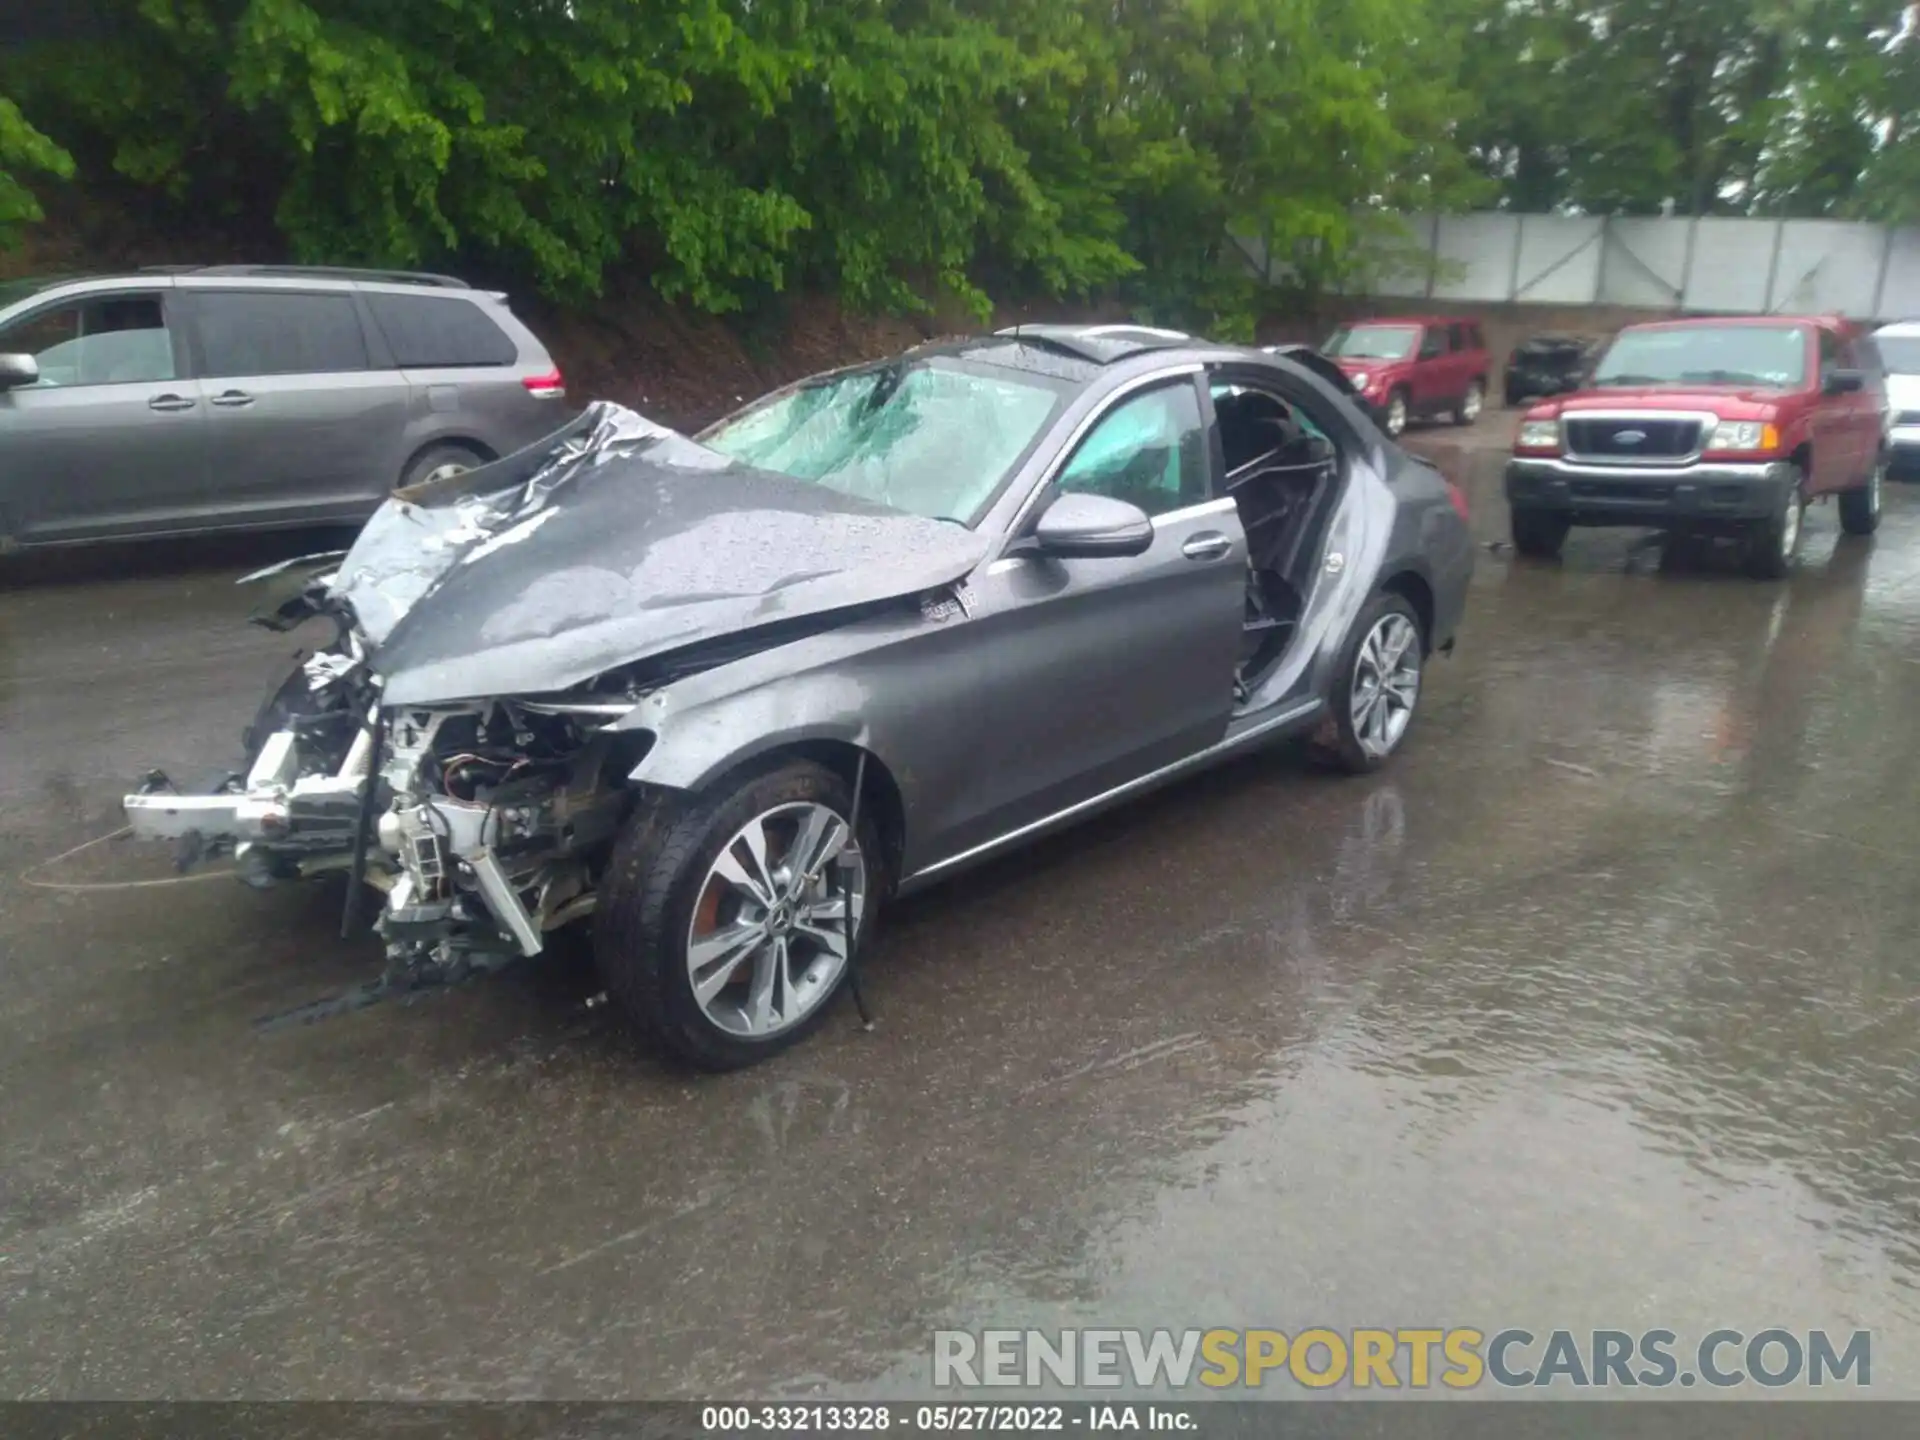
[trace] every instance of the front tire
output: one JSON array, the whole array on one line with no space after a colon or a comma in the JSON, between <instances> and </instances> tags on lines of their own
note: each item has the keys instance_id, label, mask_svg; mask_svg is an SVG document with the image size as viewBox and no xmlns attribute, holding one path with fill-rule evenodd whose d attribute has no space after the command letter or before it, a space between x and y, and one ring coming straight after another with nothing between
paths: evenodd
<instances>
[{"instance_id":1,"label":"front tire","mask_svg":"<svg viewBox=\"0 0 1920 1440\"><path fill-rule=\"evenodd\" d=\"M1803 475L1796 466L1782 508L1772 518L1755 523L1749 532L1746 543L1745 569L1753 578L1777 580L1787 577L1797 552L1804 527L1805 500Z\"/></svg>"},{"instance_id":2,"label":"front tire","mask_svg":"<svg viewBox=\"0 0 1920 1440\"><path fill-rule=\"evenodd\" d=\"M642 806L622 836L602 884L594 926L595 959L610 993L632 1020L680 1061L711 1072L736 1069L767 1059L801 1041L823 1021L848 978L848 940L868 941L884 888L881 840L867 817L857 838L850 835L851 787L818 763L795 761L728 780L683 806Z\"/></svg>"},{"instance_id":3,"label":"front tire","mask_svg":"<svg viewBox=\"0 0 1920 1440\"><path fill-rule=\"evenodd\" d=\"M1473 425L1479 417L1484 407L1485 393L1485 383L1477 378L1470 385L1466 394L1454 411L1453 418L1457 426L1465 427Z\"/></svg>"},{"instance_id":4,"label":"front tire","mask_svg":"<svg viewBox=\"0 0 1920 1440\"><path fill-rule=\"evenodd\" d=\"M1559 556L1570 526L1567 516L1544 510L1516 508L1511 511L1510 520L1512 542L1517 553L1528 558L1551 559Z\"/></svg>"},{"instance_id":5,"label":"front tire","mask_svg":"<svg viewBox=\"0 0 1920 1440\"><path fill-rule=\"evenodd\" d=\"M1382 593L1364 609L1343 650L1329 698L1330 723L1323 732L1323 746L1341 768L1354 775L1378 770L1400 748L1411 728L1420 695L1426 643L1418 615L1406 599L1395 593Z\"/></svg>"},{"instance_id":6,"label":"front tire","mask_svg":"<svg viewBox=\"0 0 1920 1440\"><path fill-rule=\"evenodd\" d=\"M1880 524L1882 493L1886 470L1885 458L1877 458L1867 483L1858 489L1840 493L1838 501L1839 517L1845 534L1861 536L1874 534Z\"/></svg>"},{"instance_id":7,"label":"front tire","mask_svg":"<svg viewBox=\"0 0 1920 1440\"><path fill-rule=\"evenodd\" d=\"M1410 410L1407 392L1403 389L1397 388L1391 392L1387 401L1382 423L1386 434L1396 440L1404 434L1408 423Z\"/></svg>"}]
</instances>

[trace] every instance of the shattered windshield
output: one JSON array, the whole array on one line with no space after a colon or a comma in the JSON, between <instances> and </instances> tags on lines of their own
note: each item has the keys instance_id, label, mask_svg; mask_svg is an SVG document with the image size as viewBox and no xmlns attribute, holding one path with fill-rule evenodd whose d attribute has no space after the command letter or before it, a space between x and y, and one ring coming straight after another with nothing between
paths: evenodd
<instances>
[{"instance_id":1,"label":"shattered windshield","mask_svg":"<svg viewBox=\"0 0 1920 1440\"><path fill-rule=\"evenodd\" d=\"M1064 399L1065 392L1027 377L994 374L934 361L908 362L837 376L781 394L715 426L698 438L708 448L757 468L778 472L915 515L970 524L990 501L1011 469L1038 437Z\"/></svg>"},{"instance_id":2,"label":"shattered windshield","mask_svg":"<svg viewBox=\"0 0 1920 1440\"><path fill-rule=\"evenodd\" d=\"M1622 331L1598 363L1593 384L1603 387L1669 384L1740 385L1792 389L1805 383L1809 347L1804 331L1794 326L1694 326Z\"/></svg>"},{"instance_id":3,"label":"shattered windshield","mask_svg":"<svg viewBox=\"0 0 1920 1440\"><path fill-rule=\"evenodd\" d=\"M1337 331L1329 341L1324 353L1338 358L1358 359L1400 360L1410 356L1420 334L1420 327L1408 325L1361 325Z\"/></svg>"}]
</instances>

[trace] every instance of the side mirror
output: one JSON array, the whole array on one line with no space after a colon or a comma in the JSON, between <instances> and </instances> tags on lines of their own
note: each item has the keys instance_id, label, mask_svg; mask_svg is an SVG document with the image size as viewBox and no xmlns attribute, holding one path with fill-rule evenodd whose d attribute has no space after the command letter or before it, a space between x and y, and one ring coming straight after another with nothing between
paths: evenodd
<instances>
[{"instance_id":1,"label":"side mirror","mask_svg":"<svg viewBox=\"0 0 1920 1440\"><path fill-rule=\"evenodd\" d=\"M1824 393L1830 395L1839 395L1859 392L1865 388L1866 378L1864 372L1854 369L1836 369L1828 374L1823 387Z\"/></svg>"},{"instance_id":2,"label":"side mirror","mask_svg":"<svg viewBox=\"0 0 1920 1440\"><path fill-rule=\"evenodd\" d=\"M37 384L40 376L37 360L33 355L18 353L0 354L0 391Z\"/></svg>"},{"instance_id":3,"label":"side mirror","mask_svg":"<svg viewBox=\"0 0 1920 1440\"><path fill-rule=\"evenodd\" d=\"M1138 556L1150 547L1155 536L1149 516L1137 506L1107 497L1084 493L1065 493L1054 500L1041 515L1033 535L1038 551L1057 558L1089 558Z\"/></svg>"}]
</instances>

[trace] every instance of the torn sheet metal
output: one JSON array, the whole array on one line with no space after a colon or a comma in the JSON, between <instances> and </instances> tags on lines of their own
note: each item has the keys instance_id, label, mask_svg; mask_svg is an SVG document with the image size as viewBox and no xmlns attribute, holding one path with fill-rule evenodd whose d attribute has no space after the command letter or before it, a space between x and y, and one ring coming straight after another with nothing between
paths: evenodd
<instances>
[{"instance_id":1,"label":"torn sheet metal","mask_svg":"<svg viewBox=\"0 0 1920 1440\"><path fill-rule=\"evenodd\" d=\"M985 541L965 527L895 511L812 483L746 467L619 406L601 403L543 444L484 467L399 493L377 512L339 568L331 593L350 607L371 648L370 663L390 704L423 704L485 695L553 693L665 651L787 620L919 593L959 580L985 557Z\"/></svg>"}]
</instances>

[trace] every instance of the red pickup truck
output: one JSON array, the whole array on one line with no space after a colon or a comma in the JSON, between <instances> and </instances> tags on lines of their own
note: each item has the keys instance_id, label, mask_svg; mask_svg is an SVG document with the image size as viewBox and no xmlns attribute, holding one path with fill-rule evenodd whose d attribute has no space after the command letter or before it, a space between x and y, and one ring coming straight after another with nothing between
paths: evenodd
<instances>
[{"instance_id":1,"label":"red pickup truck","mask_svg":"<svg viewBox=\"0 0 1920 1440\"><path fill-rule=\"evenodd\" d=\"M1835 495L1842 525L1849 534L1869 534L1878 527L1885 460L1881 381L1855 348L1860 333L1845 319L1767 316L1678 320L1625 327L1606 349L1586 389L1532 406L1521 419L1505 482L1515 549L1526 556L1557 555L1570 526L1637 526L1730 533L1743 540L1745 568L1758 577L1784 577L1798 548L1806 504Z\"/></svg>"},{"instance_id":2,"label":"red pickup truck","mask_svg":"<svg viewBox=\"0 0 1920 1440\"><path fill-rule=\"evenodd\" d=\"M1471 425L1483 410L1491 364L1478 321L1454 317L1407 317L1356 322L1338 329L1322 349L1348 377L1384 430L1397 439L1412 418L1446 413L1459 425Z\"/></svg>"}]
</instances>

